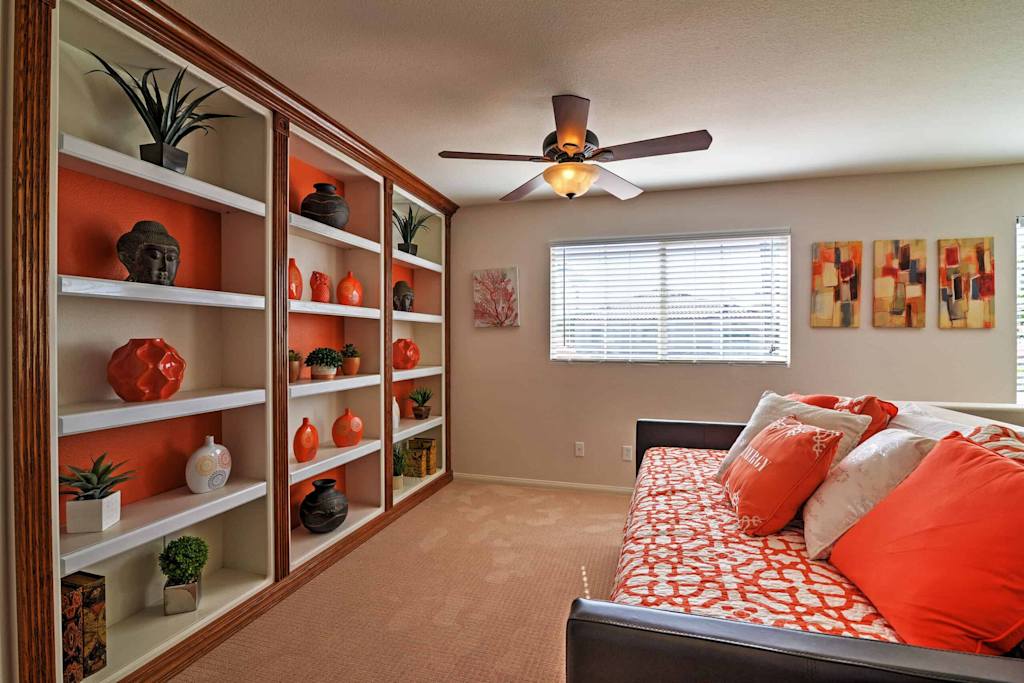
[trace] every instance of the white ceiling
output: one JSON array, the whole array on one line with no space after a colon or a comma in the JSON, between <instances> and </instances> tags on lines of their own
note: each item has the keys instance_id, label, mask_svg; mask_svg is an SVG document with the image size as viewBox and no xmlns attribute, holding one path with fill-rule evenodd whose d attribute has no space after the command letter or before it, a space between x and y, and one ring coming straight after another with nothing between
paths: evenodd
<instances>
[{"instance_id":1,"label":"white ceiling","mask_svg":"<svg viewBox=\"0 0 1024 683\"><path fill-rule=\"evenodd\" d=\"M649 190L817 176L1013 163L1024 160L1024 0L729 0L709 2L636 1L424 0L281 2L277 0L170 0L170 4L463 206L492 202L543 169L541 164L444 160L436 156L441 149L538 154L543 137L553 129L550 95L568 92L592 99L590 127L606 145L707 127L715 139L709 151L609 164L613 171ZM531 197L553 197L546 188Z\"/></svg>"}]
</instances>

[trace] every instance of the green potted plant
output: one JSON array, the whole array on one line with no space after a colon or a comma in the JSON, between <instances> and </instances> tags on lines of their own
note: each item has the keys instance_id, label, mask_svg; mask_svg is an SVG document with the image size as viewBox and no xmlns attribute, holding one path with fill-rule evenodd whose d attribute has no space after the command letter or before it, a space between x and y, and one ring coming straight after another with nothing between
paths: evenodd
<instances>
[{"instance_id":1,"label":"green potted plant","mask_svg":"<svg viewBox=\"0 0 1024 683\"><path fill-rule=\"evenodd\" d=\"M412 242L416 234L421 230L429 230L430 226L425 223L431 218L430 214L421 215L418 208L414 216L413 207L409 206L407 214L403 215L393 208L393 224L398 230L403 241L398 245L398 249L415 256L419 247Z\"/></svg>"},{"instance_id":2,"label":"green potted plant","mask_svg":"<svg viewBox=\"0 0 1024 683\"><path fill-rule=\"evenodd\" d=\"M113 66L95 53L89 52L104 67L95 71L109 76L123 91L145 124L154 142L140 146L140 158L146 161L183 174L187 166L188 154L177 147L184 139L193 133L201 131L205 134L214 129L204 122L220 118L235 118L235 115L197 111L199 106L222 88L216 88L205 93L194 95L196 87L181 93L182 84L187 68L179 70L166 94L162 94L155 75L159 68L147 68L140 79L121 66Z\"/></svg>"},{"instance_id":3,"label":"green potted plant","mask_svg":"<svg viewBox=\"0 0 1024 683\"><path fill-rule=\"evenodd\" d=\"M135 471L117 472L125 463L108 463L105 458L108 454L104 453L93 460L91 468L86 470L68 464L68 474L60 474L58 478L59 484L69 488L61 491L61 495L75 496L66 503L66 530L70 533L85 533L102 531L119 522L121 514L121 498L120 491L114 491L115 487L129 480Z\"/></svg>"},{"instance_id":4,"label":"green potted plant","mask_svg":"<svg viewBox=\"0 0 1024 683\"><path fill-rule=\"evenodd\" d=\"M393 491L401 491L404 487L404 471L406 459L406 454L405 447L400 444L393 444Z\"/></svg>"},{"instance_id":5,"label":"green potted plant","mask_svg":"<svg viewBox=\"0 0 1024 683\"><path fill-rule=\"evenodd\" d=\"M342 356L337 350L326 347L318 347L309 352L305 360L305 365L311 368L312 379L331 379L335 377L337 373L337 368L342 365L343 360Z\"/></svg>"},{"instance_id":6,"label":"green potted plant","mask_svg":"<svg viewBox=\"0 0 1024 683\"><path fill-rule=\"evenodd\" d=\"M414 404L412 409L415 419L419 420L423 420L429 417L431 410L431 406L426 405L431 399L433 395L429 388L419 387L410 392L409 397Z\"/></svg>"},{"instance_id":7,"label":"green potted plant","mask_svg":"<svg viewBox=\"0 0 1024 683\"><path fill-rule=\"evenodd\" d=\"M353 375L357 374L360 366L360 351L352 344L345 344L340 353L342 357L342 362L341 369L343 375Z\"/></svg>"},{"instance_id":8,"label":"green potted plant","mask_svg":"<svg viewBox=\"0 0 1024 683\"><path fill-rule=\"evenodd\" d=\"M294 350L290 349L288 350L289 372L289 382L297 382L300 378L303 358L301 354Z\"/></svg>"},{"instance_id":9,"label":"green potted plant","mask_svg":"<svg viewBox=\"0 0 1024 683\"><path fill-rule=\"evenodd\" d=\"M159 556L159 568L167 579L163 590L164 614L170 615L193 611L197 609L201 596L201 578L203 569L208 559L209 551L207 543L201 538L194 536L182 536L169 542Z\"/></svg>"}]
</instances>

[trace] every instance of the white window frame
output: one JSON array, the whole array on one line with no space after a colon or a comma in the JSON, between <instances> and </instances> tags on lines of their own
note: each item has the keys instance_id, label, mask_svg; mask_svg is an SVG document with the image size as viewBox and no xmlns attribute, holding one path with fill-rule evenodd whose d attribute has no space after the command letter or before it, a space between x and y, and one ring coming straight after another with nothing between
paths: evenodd
<instances>
[{"instance_id":1,"label":"white window frame","mask_svg":"<svg viewBox=\"0 0 1024 683\"><path fill-rule=\"evenodd\" d=\"M791 367L793 336L793 307L792 303L793 273L792 235L789 227L741 231L623 236L575 240L558 240L549 242L549 313L548 317L549 361L556 363L601 363L703 365L748 365L782 367ZM553 249L557 247L654 242L678 242L752 238L783 237L787 240L786 254L788 261L785 271L787 295L784 299L788 318L785 322L786 355L776 360L703 358L681 359L602 359L555 357L552 335L552 309L555 299L551 286L553 270Z\"/></svg>"}]
</instances>

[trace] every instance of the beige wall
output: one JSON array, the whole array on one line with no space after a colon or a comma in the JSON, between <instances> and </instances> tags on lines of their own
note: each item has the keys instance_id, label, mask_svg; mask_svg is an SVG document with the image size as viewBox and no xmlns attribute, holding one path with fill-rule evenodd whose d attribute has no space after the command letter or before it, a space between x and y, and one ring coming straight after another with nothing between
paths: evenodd
<instances>
[{"instance_id":1,"label":"beige wall","mask_svg":"<svg viewBox=\"0 0 1024 683\"><path fill-rule=\"evenodd\" d=\"M975 169L807 180L644 194L626 203L606 196L464 208L454 217L452 268L453 453L456 472L619 486L631 484L634 465L621 459L621 445L633 443L637 417L742 421L763 390L873 394L899 399L1011 402L1015 400L1014 261L1014 218L1024 213L1024 165ZM548 242L585 237L744 230L785 226L792 229L792 366L557 364L548 360ZM813 330L809 328L810 245L813 241L862 239L865 243L865 297L870 297L871 240L896 238L928 238L928 303L926 328L917 330L873 329L868 308L862 310L862 326L852 330ZM996 330L937 330L937 237L994 235L997 270ZM522 326L517 329L474 329L471 318L471 270L508 265L519 266ZM574 458L571 445L578 440L586 443L586 457Z\"/></svg>"}]
</instances>

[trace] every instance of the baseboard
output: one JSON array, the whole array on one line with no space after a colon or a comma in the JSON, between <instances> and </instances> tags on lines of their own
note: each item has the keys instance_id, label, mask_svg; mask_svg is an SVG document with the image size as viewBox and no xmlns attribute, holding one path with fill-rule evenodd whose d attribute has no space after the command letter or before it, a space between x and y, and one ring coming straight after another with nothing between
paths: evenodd
<instances>
[{"instance_id":1,"label":"baseboard","mask_svg":"<svg viewBox=\"0 0 1024 683\"><path fill-rule=\"evenodd\" d=\"M501 484L579 490L625 494L631 494L633 489L629 487L546 480L467 473L455 472L455 479Z\"/></svg>"}]
</instances>

